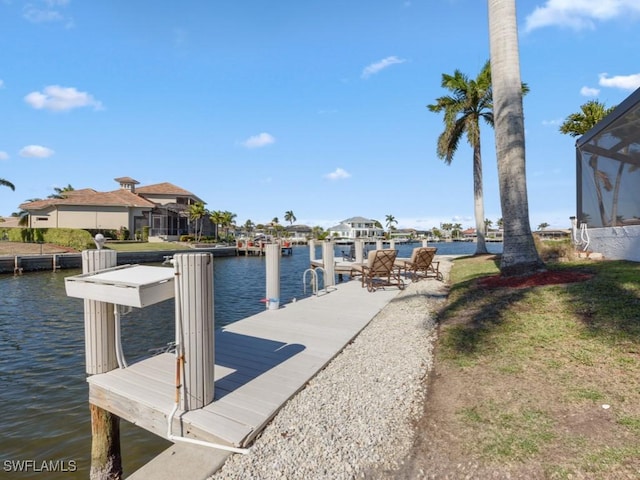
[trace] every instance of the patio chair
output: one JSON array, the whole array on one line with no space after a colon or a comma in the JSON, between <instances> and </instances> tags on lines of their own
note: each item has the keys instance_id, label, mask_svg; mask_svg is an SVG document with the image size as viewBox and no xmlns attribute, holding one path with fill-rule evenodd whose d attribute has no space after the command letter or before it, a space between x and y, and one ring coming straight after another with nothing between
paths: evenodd
<instances>
[{"instance_id":1,"label":"patio chair","mask_svg":"<svg viewBox=\"0 0 640 480\"><path fill-rule=\"evenodd\" d=\"M372 292L378 289L387 286L397 286L400 290L404 289L404 282L401 278L399 268L395 266L395 260L398 252L394 249L382 249L380 250L373 250L369 252L366 263L361 265L354 265L352 269L352 276L361 275L362 288L366 286L368 291Z\"/></svg>"},{"instance_id":2,"label":"patio chair","mask_svg":"<svg viewBox=\"0 0 640 480\"><path fill-rule=\"evenodd\" d=\"M423 278L434 278L443 282L443 275L439 270L439 261L433 261L438 248L432 247L417 247L412 250L412 255L410 259L397 259L395 263L398 268L406 275L411 275L412 281L417 281Z\"/></svg>"}]
</instances>

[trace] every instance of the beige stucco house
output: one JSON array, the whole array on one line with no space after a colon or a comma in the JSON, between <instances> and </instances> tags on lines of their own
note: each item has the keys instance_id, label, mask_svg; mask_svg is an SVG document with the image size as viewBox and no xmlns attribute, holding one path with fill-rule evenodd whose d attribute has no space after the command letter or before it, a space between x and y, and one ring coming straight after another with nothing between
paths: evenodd
<instances>
[{"instance_id":1,"label":"beige stucco house","mask_svg":"<svg viewBox=\"0 0 640 480\"><path fill-rule=\"evenodd\" d=\"M21 204L20 208L29 213L28 226L34 228L77 228L95 231L118 230L124 227L133 235L149 225L149 239L177 240L180 235L190 233L191 227L188 216L188 205L204 201L192 193L170 183L163 183L138 187L139 182L128 176L114 179L121 185L119 189L108 192L99 192L89 188L64 192L64 198L49 198Z\"/></svg>"}]
</instances>

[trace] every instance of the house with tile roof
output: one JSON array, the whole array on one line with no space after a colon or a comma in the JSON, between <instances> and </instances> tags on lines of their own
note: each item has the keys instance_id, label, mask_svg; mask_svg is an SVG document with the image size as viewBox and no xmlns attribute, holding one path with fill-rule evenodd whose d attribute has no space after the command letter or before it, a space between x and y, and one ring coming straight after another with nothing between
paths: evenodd
<instances>
[{"instance_id":1,"label":"house with tile roof","mask_svg":"<svg viewBox=\"0 0 640 480\"><path fill-rule=\"evenodd\" d=\"M167 240L177 240L180 235L189 233L192 228L188 213L189 206L197 202L206 203L191 192L168 182L138 187L139 182L129 176L113 179L120 184L120 189L108 192L99 192L90 188L77 190L65 191L63 198L50 198L24 203L19 208L29 213L28 226L32 228L76 228L94 231L119 230L124 227L133 235L148 225L150 239Z\"/></svg>"}]
</instances>

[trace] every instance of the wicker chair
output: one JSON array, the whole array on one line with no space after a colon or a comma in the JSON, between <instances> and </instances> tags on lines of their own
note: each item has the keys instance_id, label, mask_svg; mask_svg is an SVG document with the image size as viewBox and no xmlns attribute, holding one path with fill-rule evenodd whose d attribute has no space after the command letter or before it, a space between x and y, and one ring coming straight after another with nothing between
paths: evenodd
<instances>
[{"instance_id":1,"label":"wicker chair","mask_svg":"<svg viewBox=\"0 0 640 480\"><path fill-rule=\"evenodd\" d=\"M383 249L381 250L373 250L369 252L366 264L360 265L354 265L352 269L352 276L357 275L361 275L362 287L366 287L370 293L380 288L388 286L395 286L400 289L404 289L404 282L400 276L400 270L395 264L397 253L396 249Z\"/></svg>"},{"instance_id":2,"label":"wicker chair","mask_svg":"<svg viewBox=\"0 0 640 480\"><path fill-rule=\"evenodd\" d=\"M405 276L410 275L413 282L424 278L434 278L440 281L444 279L442 274L439 270L439 261L434 261L434 259L437 249L433 247L418 247L413 249L411 259L396 259L395 265L403 272Z\"/></svg>"}]
</instances>

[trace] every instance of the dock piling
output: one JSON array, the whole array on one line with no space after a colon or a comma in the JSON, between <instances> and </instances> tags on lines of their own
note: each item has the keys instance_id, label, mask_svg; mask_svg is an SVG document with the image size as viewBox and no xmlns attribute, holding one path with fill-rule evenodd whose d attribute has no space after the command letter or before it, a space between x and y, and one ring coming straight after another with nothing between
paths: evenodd
<instances>
[{"instance_id":1,"label":"dock piling","mask_svg":"<svg viewBox=\"0 0 640 480\"><path fill-rule=\"evenodd\" d=\"M183 356L182 367L182 393L180 400L180 408L184 411L202 408L214 400L214 341L213 256L209 253L185 253L174 255L174 266L176 274L175 285L176 331L176 343L180 352Z\"/></svg>"},{"instance_id":2,"label":"dock piling","mask_svg":"<svg viewBox=\"0 0 640 480\"><path fill-rule=\"evenodd\" d=\"M86 373L90 375L111 371L117 367L114 305L112 304L84 299L86 367ZM92 439L90 480L113 480L122 478L122 467L120 441L120 418L114 414L90 403ZM117 252L110 250L87 250L82 252L83 273L89 273L116 266L117 260Z\"/></svg>"},{"instance_id":3,"label":"dock piling","mask_svg":"<svg viewBox=\"0 0 640 480\"><path fill-rule=\"evenodd\" d=\"M266 301L266 307L271 310L277 310L280 305L280 244L268 244L266 247Z\"/></svg>"},{"instance_id":4,"label":"dock piling","mask_svg":"<svg viewBox=\"0 0 640 480\"><path fill-rule=\"evenodd\" d=\"M323 267L325 271L324 282L324 288L335 286L335 282L334 243L330 240L326 240L323 242L322 253L323 263Z\"/></svg>"}]
</instances>

